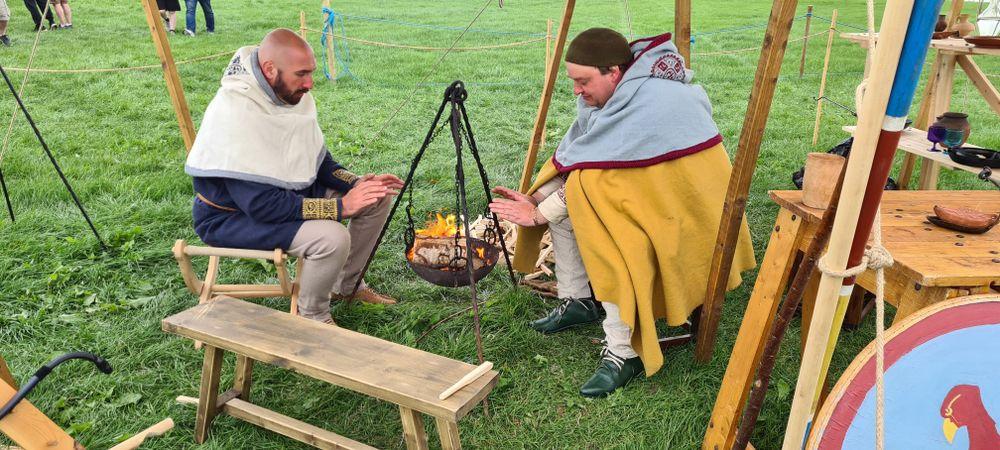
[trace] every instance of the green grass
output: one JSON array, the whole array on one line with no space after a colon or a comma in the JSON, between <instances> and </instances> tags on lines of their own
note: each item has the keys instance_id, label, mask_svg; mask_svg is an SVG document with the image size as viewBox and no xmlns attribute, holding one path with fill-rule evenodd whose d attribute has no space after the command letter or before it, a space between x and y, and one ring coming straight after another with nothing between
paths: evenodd
<instances>
[{"instance_id":1,"label":"green grass","mask_svg":"<svg viewBox=\"0 0 1000 450\"><path fill-rule=\"evenodd\" d=\"M175 238L196 239L191 226L192 185L182 170L183 146L160 70L101 74L32 74L25 96L29 109L112 250L101 252L22 118L18 121L1 166L12 193L17 223L0 218L0 351L22 382L53 355L72 350L89 350L109 358L117 372L107 377L78 362L59 369L31 394L31 400L88 447L102 448L169 415L178 427L146 448L192 448L194 410L174 403L176 395L196 395L201 359L189 342L160 332L159 320L193 305L196 299L185 290L169 250ZM576 389L594 370L599 348L588 339L602 334L597 325L543 338L525 325L553 305L526 291L511 289L503 276L493 275L481 286L484 350L503 375L491 398L491 416L477 410L459 424L465 445L471 448L690 448L699 447L755 275L748 272L744 286L729 295L712 364L696 365L689 346L669 351L663 371L601 401L582 400ZM351 44L351 69L358 79L318 84L314 91L326 137L336 157L355 170L405 173L448 83L459 78L469 83L468 111L493 183L515 185L541 91L544 48L541 44L486 52L453 53L435 67L440 54ZM748 214L759 259L777 210L765 195L768 190L791 188L790 173L798 168L809 150L825 37L810 39L805 77L797 77L800 42L789 46L750 195ZM396 407L271 367L257 369L254 398L264 405L378 447L402 448L401 428ZM76 2L73 32L44 32L33 66L48 68L123 67L158 63L139 2ZM403 300L397 306L335 306L339 325L410 346L435 321L468 305L467 291L432 288L407 271L401 255L401 220L397 220L368 277L371 284ZM693 67L714 102L715 116L731 152L735 152L758 53L697 57L697 53L760 46L763 28L697 36ZM216 1L217 34L169 38L178 61L230 50L257 42L272 27L296 28L303 3L286 0ZM341 13L452 27L465 27L481 2L383 1L345 0L334 4ZM799 324L794 322L778 360L773 386L753 439L759 449L779 446L797 371ZM475 25L477 29L543 33L546 19L561 17L562 1L507 1L502 11L492 4ZM415 202L418 212L450 206L453 152L443 138L429 151L418 174ZM696 3L693 21L695 34L766 22L770 3L713 0ZM378 41L447 47L460 33L351 19L347 22L348 35ZM297 448L291 440L223 416L203 448ZM862 50L840 38L834 42L827 96L849 104L864 65ZM972 113L974 143L996 148L1000 130L996 118L963 75L958 75L952 108ZM226 58L180 66L189 105L197 125L216 89ZM418 348L472 362L475 352L470 317L460 317L434 331ZM627 27L622 1L579 3L571 32L594 26ZM636 36L672 30L670 2L629 1ZM14 48L0 48L0 63L14 67L26 66L31 46L30 20L21 6L12 1ZM550 113L548 142L556 143L575 116L570 83L560 77ZM832 366L836 377L874 334L870 317L860 331L845 332ZM860 26L865 22L862 2L814 1L816 14L826 17L837 7L843 22ZM849 115L828 106L818 149L824 150L845 138L839 127L854 122ZM261 263L245 262L223 265L227 280L266 281L275 274ZM968 173L944 172L940 182L944 189L987 189ZM526 39L531 36L468 33L459 46L490 45ZM1000 61L979 58L986 73L1000 73ZM310 2L309 27L319 28L318 2ZM483 208L483 194L472 184L471 204ZM288 300L270 299L262 303L283 310ZM4 94L0 111L11 111L13 100ZM802 36L804 20L796 20L792 36ZM811 28L820 31L827 23L816 19ZM433 66L425 84L414 87Z\"/></svg>"}]
</instances>

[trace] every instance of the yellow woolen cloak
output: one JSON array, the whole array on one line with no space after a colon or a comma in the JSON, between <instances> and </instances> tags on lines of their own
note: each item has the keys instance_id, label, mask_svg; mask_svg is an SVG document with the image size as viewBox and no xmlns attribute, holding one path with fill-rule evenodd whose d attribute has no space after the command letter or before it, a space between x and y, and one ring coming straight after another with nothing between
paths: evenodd
<instances>
[{"instance_id":1,"label":"yellow woolen cloak","mask_svg":"<svg viewBox=\"0 0 1000 450\"><path fill-rule=\"evenodd\" d=\"M566 184L566 201L580 251L597 300L613 303L619 307L621 318L633 330L631 344L643 361L647 376L655 374L663 366L663 356L658 344L655 320L663 317L671 327L683 324L694 310L704 302L714 249L732 167L722 143L696 153L640 168L586 169L570 171ZM532 272L539 252L539 242L547 226L520 227L513 264L516 270ZM740 273L756 266L748 225L744 219L727 287L731 291L741 283ZM529 194L559 173L550 159L542 168Z\"/></svg>"}]
</instances>

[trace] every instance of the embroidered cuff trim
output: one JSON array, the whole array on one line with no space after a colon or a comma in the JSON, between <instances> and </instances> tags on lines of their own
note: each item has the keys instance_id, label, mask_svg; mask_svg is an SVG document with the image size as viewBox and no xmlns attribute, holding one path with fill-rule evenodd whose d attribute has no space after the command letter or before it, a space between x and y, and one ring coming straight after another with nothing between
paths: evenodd
<instances>
[{"instance_id":1,"label":"embroidered cuff trim","mask_svg":"<svg viewBox=\"0 0 1000 450\"><path fill-rule=\"evenodd\" d=\"M302 203L302 217L306 220L323 219L341 221L341 215L342 207L340 198L332 199L327 199L305 198Z\"/></svg>"},{"instance_id":2,"label":"embroidered cuff trim","mask_svg":"<svg viewBox=\"0 0 1000 450\"><path fill-rule=\"evenodd\" d=\"M359 178L358 176L345 169L341 168L334 171L332 175L335 178L348 184L353 186Z\"/></svg>"}]
</instances>

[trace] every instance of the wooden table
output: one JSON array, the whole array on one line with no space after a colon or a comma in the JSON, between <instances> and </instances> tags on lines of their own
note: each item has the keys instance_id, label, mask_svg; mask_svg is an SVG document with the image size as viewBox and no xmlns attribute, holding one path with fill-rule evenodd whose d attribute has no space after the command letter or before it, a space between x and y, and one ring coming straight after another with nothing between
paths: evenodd
<instances>
[{"instance_id":1,"label":"wooden table","mask_svg":"<svg viewBox=\"0 0 1000 450\"><path fill-rule=\"evenodd\" d=\"M895 264L886 270L886 301L897 308L895 322L924 307L952 297L989 292L992 286L1000 287L1000 226L982 235L965 234L935 226L926 221L926 215L933 215L934 204L976 209L983 211L1000 211L1000 191L886 191L881 202L883 244L893 256ZM796 234L797 250L804 251L808 246L824 211L801 204L802 191L770 191L770 197L782 208L778 218L791 215L801 218L801 226L784 228ZM853 298L845 324L856 325L861 319L864 291L875 292L875 271L867 271L858 277L857 284L861 288ZM811 295L819 283L816 275L803 301L803 329L807 327L815 296Z\"/></svg>"},{"instance_id":2,"label":"wooden table","mask_svg":"<svg viewBox=\"0 0 1000 450\"><path fill-rule=\"evenodd\" d=\"M979 167L974 167L958 163L942 152L930 152L931 143L927 138L927 131L910 127L903 131L898 145L898 149L915 156L932 162L937 165L965 171L978 175L983 169ZM926 177L922 174L919 184L919 189L926 190L934 190L936 183L936 177ZM1000 170L994 171L989 178L995 182L1000 183ZM853 134L857 127L848 125L841 128L847 132ZM967 142L964 146L969 147L980 147Z\"/></svg>"},{"instance_id":3,"label":"wooden table","mask_svg":"<svg viewBox=\"0 0 1000 450\"><path fill-rule=\"evenodd\" d=\"M929 47L937 52L929 74L919 112L914 124L916 129L925 129L933 123L934 119L950 109L956 66L962 69L987 103L995 113L1000 114L1000 92L992 84L988 78L975 62L972 56L1000 56L1000 48L987 48L974 46L959 38L932 39ZM920 174L920 189L935 189L940 168L940 161L922 155ZM907 189L918 155L911 152L907 154L902 167L899 183L902 189ZM856 43L867 50L868 44L867 33L842 33L841 37Z\"/></svg>"}]
</instances>

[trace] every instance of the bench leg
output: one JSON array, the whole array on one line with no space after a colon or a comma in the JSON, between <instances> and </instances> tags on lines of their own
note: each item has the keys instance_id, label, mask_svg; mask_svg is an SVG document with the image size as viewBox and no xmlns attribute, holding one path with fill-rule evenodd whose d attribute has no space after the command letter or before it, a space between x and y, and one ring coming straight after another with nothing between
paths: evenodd
<instances>
[{"instance_id":1,"label":"bench leg","mask_svg":"<svg viewBox=\"0 0 1000 450\"><path fill-rule=\"evenodd\" d=\"M206 440L211 423L219 410L217 403L223 354L222 350L209 345L204 345L204 358L195 428L195 440L199 445Z\"/></svg>"},{"instance_id":2,"label":"bench leg","mask_svg":"<svg viewBox=\"0 0 1000 450\"><path fill-rule=\"evenodd\" d=\"M235 370L234 389L239 392L238 398L245 401L249 401L252 382L252 373L254 365L254 359L241 355L237 355Z\"/></svg>"},{"instance_id":3,"label":"bench leg","mask_svg":"<svg viewBox=\"0 0 1000 450\"><path fill-rule=\"evenodd\" d=\"M436 422L441 440L441 445L443 450L461 450L461 445L457 423L441 418L436 418Z\"/></svg>"},{"instance_id":4,"label":"bench leg","mask_svg":"<svg viewBox=\"0 0 1000 450\"><path fill-rule=\"evenodd\" d=\"M421 413L403 406L399 406L406 445L408 450L424 450L428 449L428 442Z\"/></svg>"}]
</instances>

